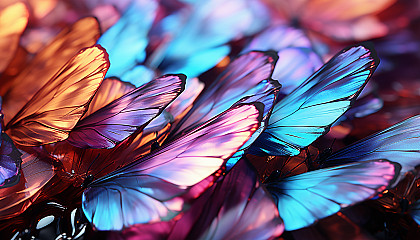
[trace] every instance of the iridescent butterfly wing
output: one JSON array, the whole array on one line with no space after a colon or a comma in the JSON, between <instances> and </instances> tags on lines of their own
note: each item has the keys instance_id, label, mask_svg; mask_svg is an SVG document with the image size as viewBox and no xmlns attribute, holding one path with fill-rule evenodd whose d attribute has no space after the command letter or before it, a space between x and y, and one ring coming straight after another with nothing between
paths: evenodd
<instances>
[{"instance_id":1,"label":"iridescent butterfly wing","mask_svg":"<svg viewBox=\"0 0 420 240\"><path fill-rule=\"evenodd\" d=\"M265 184L266 187L273 197L278 207L280 215L284 222L286 230L294 230L305 227L310 225L319 219L326 217L338 212L344 207L349 206L370 198L384 190L395 181L399 174L400 168L399 164L383 160L371 160L373 161L360 162L329 168L317 170L281 179L274 180Z\"/></svg>"},{"instance_id":2,"label":"iridescent butterfly wing","mask_svg":"<svg viewBox=\"0 0 420 240\"><path fill-rule=\"evenodd\" d=\"M274 69L272 78L277 80L283 85L279 92L283 94L288 94L314 73L320 66L321 68L323 62L313 48L311 42L302 30L286 25L278 24L267 29L258 35L244 48L243 52L254 50L259 50L263 51L272 50L276 51L279 56L279 58Z\"/></svg>"},{"instance_id":3,"label":"iridescent butterfly wing","mask_svg":"<svg viewBox=\"0 0 420 240\"><path fill-rule=\"evenodd\" d=\"M365 161L372 159L387 159L391 161L397 162L402 165L401 176L402 176L407 172L413 170L416 166L420 164L420 114L394 125L384 130L363 139L345 148L334 153L330 156L322 161L323 166L334 166L346 163Z\"/></svg>"},{"instance_id":4,"label":"iridescent butterfly wing","mask_svg":"<svg viewBox=\"0 0 420 240\"><path fill-rule=\"evenodd\" d=\"M0 220L7 219L18 215L25 211L40 195L41 190L54 175L54 171L51 164L43 161L33 155L25 153L22 157L22 166L19 181L16 185L6 188L0 189Z\"/></svg>"},{"instance_id":5,"label":"iridescent butterfly wing","mask_svg":"<svg viewBox=\"0 0 420 240\"><path fill-rule=\"evenodd\" d=\"M180 10L168 16L158 23L158 27L164 30L161 35L169 38L161 49L161 59L157 58L152 60L150 65L155 68L159 67L163 73L180 72L186 74L189 78L198 76L213 67L226 56L230 52L230 48L227 44L228 42L238 38L256 33L264 27L267 23L268 10L258 1L253 1L235 0L227 2L219 0L212 0L210 1L194 1ZM219 9L222 4L224 7L224 12Z\"/></svg>"},{"instance_id":6,"label":"iridescent butterfly wing","mask_svg":"<svg viewBox=\"0 0 420 240\"><path fill-rule=\"evenodd\" d=\"M99 24L95 18L85 18L78 21L71 26L61 31L49 44L39 51L36 55L18 75L5 85L4 82L1 86L1 93L4 102L3 111L5 115L5 124L7 124L19 111L47 82L51 80L58 71L75 55L83 48L92 46L100 36Z\"/></svg>"},{"instance_id":7,"label":"iridescent butterfly wing","mask_svg":"<svg viewBox=\"0 0 420 240\"><path fill-rule=\"evenodd\" d=\"M17 145L26 146L37 146L63 140L67 138L71 130L84 113L90 100L96 91L102 81L109 66L107 54L103 48L96 44L95 46L81 50L78 54L68 61L26 104L13 118L6 126L5 130Z\"/></svg>"},{"instance_id":8,"label":"iridescent butterfly wing","mask_svg":"<svg viewBox=\"0 0 420 240\"><path fill-rule=\"evenodd\" d=\"M367 44L349 47L341 51L297 88L275 105L267 127L250 148L250 153L257 155L295 155L299 154L300 150L310 144L322 135L328 132L330 126L351 106L379 63L379 60L371 46Z\"/></svg>"},{"instance_id":9,"label":"iridescent butterfly wing","mask_svg":"<svg viewBox=\"0 0 420 240\"><path fill-rule=\"evenodd\" d=\"M277 56L269 52L250 52L240 56L229 65L226 69L198 98L191 109L179 123L173 131L175 135L192 128L196 125L204 122L229 108L235 103L244 97L256 94L266 87L264 84L260 84L260 82L269 79L272 73Z\"/></svg>"},{"instance_id":10,"label":"iridescent butterfly wing","mask_svg":"<svg viewBox=\"0 0 420 240\"><path fill-rule=\"evenodd\" d=\"M101 45L106 49L110 56L111 67L107 73L106 77L121 77L126 72L130 70L139 63L143 62L146 56L145 49L148 44L147 36L156 14L157 6L157 1L136 1L130 4L119 20L100 37L97 43Z\"/></svg>"},{"instance_id":11,"label":"iridescent butterfly wing","mask_svg":"<svg viewBox=\"0 0 420 240\"><path fill-rule=\"evenodd\" d=\"M187 236L188 239L271 239L279 236L284 231L284 225L278 214L276 207L270 195L260 183L254 170L243 158L235 166L224 178L207 191L194 203L189 211L174 226L170 239L175 239L186 230L184 225L190 225L190 230Z\"/></svg>"},{"instance_id":12,"label":"iridescent butterfly wing","mask_svg":"<svg viewBox=\"0 0 420 240\"><path fill-rule=\"evenodd\" d=\"M97 230L119 230L135 224L153 222L161 220L169 220L177 215L183 208L184 200L178 196L186 192L189 187L199 182L213 173L221 167L227 159L241 147L258 127L261 120L262 104L256 103L236 106L211 119L204 124L183 135L148 155L97 180L88 185L88 189L84 190L82 207L87 218Z\"/></svg>"},{"instance_id":13,"label":"iridescent butterfly wing","mask_svg":"<svg viewBox=\"0 0 420 240\"><path fill-rule=\"evenodd\" d=\"M14 145L11 139L5 133L1 133L1 137L0 160L0 188L3 188L12 186L18 182L20 177L20 169L22 160L21 159L21 154L18 150Z\"/></svg>"},{"instance_id":14,"label":"iridescent butterfly wing","mask_svg":"<svg viewBox=\"0 0 420 240\"><path fill-rule=\"evenodd\" d=\"M110 237L114 238L129 239L134 239L140 236L145 239L247 239L272 239L279 236L283 232L284 226L282 221L279 217L277 209L270 195L264 188L258 180L255 172L247 161L243 159L235 165L232 170L215 183L193 202L190 209L183 214L180 219L150 224L137 225L120 232L112 232Z\"/></svg>"},{"instance_id":15,"label":"iridescent butterfly wing","mask_svg":"<svg viewBox=\"0 0 420 240\"><path fill-rule=\"evenodd\" d=\"M111 148L128 137L134 132L148 124L153 119L159 115L167 105L173 101L183 90L185 86L185 75L166 75L155 79L146 84L127 93L78 122L71 132L67 141L73 145L82 148Z\"/></svg>"}]
</instances>

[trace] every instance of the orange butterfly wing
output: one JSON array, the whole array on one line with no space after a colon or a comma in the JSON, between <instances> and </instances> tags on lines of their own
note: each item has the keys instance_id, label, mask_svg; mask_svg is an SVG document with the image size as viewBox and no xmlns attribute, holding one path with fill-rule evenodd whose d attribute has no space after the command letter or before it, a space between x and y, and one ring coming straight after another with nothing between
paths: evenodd
<instances>
[{"instance_id":1,"label":"orange butterfly wing","mask_svg":"<svg viewBox=\"0 0 420 240\"><path fill-rule=\"evenodd\" d=\"M66 62L83 48L93 46L100 35L99 25L96 19L89 17L80 20L68 28L59 33L53 41L39 52L24 70L17 76L5 85L2 84L0 93L3 97L3 109L5 125L7 124L28 101L35 95L37 91L43 87Z\"/></svg>"},{"instance_id":2,"label":"orange butterfly wing","mask_svg":"<svg viewBox=\"0 0 420 240\"><path fill-rule=\"evenodd\" d=\"M6 131L16 144L22 146L37 146L64 140L68 137L70 131L81 117L84 113L90 100L97 90L102 81L109 66L108 54L101 46L97 45L84 49L65 64L32 98L18 113L9 123L6 127Z\"/></svg>"}]
</instances>

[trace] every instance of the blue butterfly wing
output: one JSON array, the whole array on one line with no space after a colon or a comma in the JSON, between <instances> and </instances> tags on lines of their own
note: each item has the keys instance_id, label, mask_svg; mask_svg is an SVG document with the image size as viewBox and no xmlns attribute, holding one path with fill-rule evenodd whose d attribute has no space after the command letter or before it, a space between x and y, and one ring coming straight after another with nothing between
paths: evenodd
<instances>
[{"instance_id":1,"label":"blue butterfly wing","mask_svg":"<svg viewBox=\"0 0 420 240\"><path fill-rule=\"evenodd\" d=\"M402 167L402 175L407 172L413 170L418 165L420 165L420 114L394 125L384 130L367 137L345 148L334 153L323 161L323 166L333 166L351 162L356 162L365 161L373 159L387 159L391 161L398 162Z\"/></svg>"},{"instance_id":2,"label":"blue butterfly wing","mask_svg":"<svg viewBox=\"0 0 420 240\"><path fill-rule=\"evenodd\" d=\"M250 149L250 153L257 155L298 155L301 149L309 145L319 137L327 132L329 128L351 105L380 62L371 46L366 44L358 46L353 46L345 49L335 56L296 89L275 105L267 127Z\"/></svg>"},{"instance_id":3,"label":"blue butterfly wing","mask_svg":"<svg viewBox=\"0 0 420 240\"><path fill-rule=\"evenodd\" d=\"M264 108L263 119L259 128L255 131L251 137L232 157L226 162L226 167L228 171L240 160L244 153L249 147L258 137L265 128L271 111L276 99L276 95L278 91L280 85L276 81L272 80L264 80L256 88L261 89L259 93L251 96L245 97L236 103L237 104L244 103L248 103L259 102L264 104Z\"/></svg>"},{"instance_id":4,"label":"blue butterfly wing","mask_svg":"<svg viewBox=\"0 0 420 240\"><path fill-rule=\"evenodd\" d=\"M382 160L375 160L371 161L361 162L313 171L297 175L272 182L266 183L267 190L271 193L277 204L279 210L280 216L284 221L286 230L294 230L308 226L318 220L331 215L341 210L341 208L354 204L367 199L384 190L396 180L400 170L400 164Z\"/></svg>"},{"instance_id":5,"label":"blue butterfly wing","mask_svg":"<svg viewBox=\"0 0 420 240\"><path fill-rule=\"evenodd\" d=\"M109 55L111 65L105 77L121 77L126 72L136 66L138 62L143 62L146 56L145 49L148 44L147 35L150 29L156 14L157 4L155 1L135 1L129 6L119 20L98 39L97 43L103 46Z\"/></svg>"},{"instance_id":6,"label":"blue butterfly wing","mask_svg":"<svg viewBox=\"0 0 420 240\"><path fill-rule=\"evenodd\" d=\"M226 45L229 41L248 35L254 34L263 28L268 22L268 15L267 11L262 4L257 1L234 0L228 2L220 0L213 0L209 1L196 1L165 18L159 23L159 27L164 30L163 34L170 37L170 39L160 55L161 60L153 60L151 66L154 67L159 63L159 67L164 73L179 72L186 74L188 78L197 76L216 65L220 60L230 52L230 47ZM222 4L224 11L219 11Z\"/></svg>"},{"instance_id":7,"label":"blue butterfly wing","mask_svg":"<svg viewBox=\"0 0 420 240\"><path fill-rule=\"evenodd\" d=\"M258 127L261 120L263 107L260 103L235 106L214 118L199 127L185 134L156 151L140 159L95 181L84 191L82 207L87 218L98 230L118 230L136 224L171 219L183 209L184 200L178 196L187 191L189 186L194 185L219 169L229 157L241 147Z\"/></svg>"}]
</instances>

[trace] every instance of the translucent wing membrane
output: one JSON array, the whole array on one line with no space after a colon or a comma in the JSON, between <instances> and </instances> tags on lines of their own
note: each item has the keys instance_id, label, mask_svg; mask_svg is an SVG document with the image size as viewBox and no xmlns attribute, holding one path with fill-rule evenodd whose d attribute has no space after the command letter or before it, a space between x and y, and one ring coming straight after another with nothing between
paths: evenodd
<instances>
[{"instance_id":1,"label":"translucent wing membrane","mask_svg":"<svg viewBox=\"0 0 420 240\"><path fill-rule=\"evenodd\" d=\"M90 100L96 91L102 81L109 66L107 54L104 49L98 45L82 50L62 67L32 98L18 113L9 123L6 127L6 131L17 145L28 146L35 146L63 140L67 138L70 132L85 111Z\"/></svg>"},{"instance_id":2,"label":"translucent wing membrane","mask_svg":"<svg viewBox=\"0 0 420 240\"><path fill-rule=\"evenodd\" d=\"M121 232L115 232L110 236L123 239L134 239L140 235L145 239L230 239L272 239L279 236L282 232L284 228L283 222L279 217L277 209L270 195L259 182L255 172L252 168L245 160L241 160L228 174L220 179L208 189L192 204L190 209L183 214L180 219L174 219L168 222L161 222L153 224L147 224L134 226Z\"/></svg>"},{"instance_id":3,"label":"translucent wing membrane","mask_svg":"<svg viewBox=\"0 0 420 240\"><path fill-rule=\"evenodd\" d=\"M22 168L19 181L16 185L6 188L0 189L0 220L10 218L18 215L25 211L38 197L40 194L42 189L53 176L54 172L51 164L42 161L33 155L25 154L22 157Z\"/></svg>"},{"instance_id":4,"label":"translucent wing membrane","mask_svg":"<svg viewBox=\"0 0 420 240\"><path fill-rule=\"evenodd\" d=\"M192 108L177 126L174 131L179 133L200 123L204 122L229 108L235 103L244 97L253 95L260 92L261 88L265 86L259 83L264 80L270 78L277 58L276 54L260 52L249 52L239 57L229 65L225 71L208 87L199 97Z\"/></svg>"},{"instance_id":5,"label":"translucent wing membrane","mask_svg":"<svg viewBox=\"0 0 420 240\"><path fill-rule=\"evenodd\" d=\"M1 137L0 160L0 188L13 186L15 184L19 181L20 171L21 161L22 163L21 157L21 153L16 148L13 143L11 139L5 133L1 133Z\"/></svg>"},{"instance_id":6,"label":"translucent wing membrane","mask_svg":"<svg viewBox=\"0 0 420 240\"><path fill-rule=\"evenodd\" d=\"M401 168L399 164L383 160L375 160L371 161L361 162L313 171L282 179L266 183L267 188L274 198L279 210L280 216L284 221L286 230L294 230L305 227L310 225L319 219L329 216L341 210L341 208L354 204L367 199L382 191L395 181Z\"/></svg>"},{"instance_id":7,"label":"translucent wing membrane","mask_svg":"<svg viewBox=\"0 0 420 240\"><path fill-rule=\"evenodd\" d=\"M351 162L362 161L366 161L372 159L387 159L401 164L402 168L401 172L403 174L414 169L418 165L420 165L420 114L394 125L384 130L374 134L334 153L330 156L322 161L323 166L333 166Z\"/></svg>"},{"instance_id":8,"label":"translucent wing membrane","mask_svg":"<svg viewBox=\"0 0 420 240\"><path fill-rule=\"evenodd\" d=\"M168 220L174 217L183 208L184 200L178 196L185 192L188 187L194 185L219 169L227 159L241 147L258 127L261 120L262 105L257 103L253 105L246 104L234 107L212 119L148 155L95 181L84 191L82 204L84 212L90 222L99 230L116 230L128 227L134 224L152 222L160 220Z\"/></svg>"},{"instance_id":9,"label":"translucent wing membrane","mask_svg":"<svg viewBox=\"0 0 420 240\"><path fill-rule=\"evenodd\" d=\"M78 122L70 134L68 141L73 145L82 148L111 148L128 137L138 129L143 127L159 114L163 111L163 109L177 97L183 90L185 86L185 75L166 75L159 78L155 79L144 85L127 93Z\"/></svg>"},{"instance_id":10,"label":"translucent wing membrane","mask_svg":"<svg viewBox=\"0 0 420 240\"><path fill-rule=\"evenodd\" d=\"M47 46L40 50L37 54L29 63L10 83L4 84L0 87L4 102L3 111L5 115L5 124L7 124L32 97L60 70L63 66L67 62L83 48L89 47L93 45L100 36L99 24L95 18L85 18L78 21L71 26L60 32Z\"/></svg>"},{"instance_id":11,"label":"translucent wing membrane","mask_svg":"<svg viewBox=\"0 0 420 240\"><path fill-rule=\"evenodd\" d=\"M379 63L379 60L371 47L367 45L350 47L337 54L328 62L297 88L275 105L266 129L255 142L251 149L251 153L259 155L265 154L274 155L297 155L303 147L307 146L329 130L329 128L351 105L356 98Z\"/></svg>"}]
</instances>

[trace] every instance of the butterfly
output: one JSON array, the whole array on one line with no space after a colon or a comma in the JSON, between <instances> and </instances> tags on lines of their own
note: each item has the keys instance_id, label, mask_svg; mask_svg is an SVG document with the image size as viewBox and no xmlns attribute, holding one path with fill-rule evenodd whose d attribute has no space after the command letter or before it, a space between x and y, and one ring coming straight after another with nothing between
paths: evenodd
<instances>
[{"instance_id":1,"label":"butterfly","mask_svg":"<svg viewBox=\"0 0 420 240\"><path fill-rule=\"evenodd\" d=\"M20 2L10 5L0 10L0 51L2 56L0 62L0 74L5 70L12 59L18 47L20 36L23 32L27 24L29 15L26 7L24 3Z\"/></svg>"},{"instance_id":2,"label":"butterfly","mask_svg":"<svg viewBox=\"0 0 420 240\"><path fill-rule=\"evenodd\" d=\"M255 141L247 153L258 155L295 155L299 154L300 150L310 144L322 135L328 132L329 128L337 119L349 109L373 73L379 63L378 57L370 44L362 44L346 48L337 54L297 88L277 103L274 107L266 128Z\"/></svg>"},{"instance_id":3,"label":"butterfly","mask_svg":"<svg viewBox=\"0 0 420 240\"><path fill-rule=\"evenodd\" d=\"M251 166L245 159L241 159L225 176L223 176L208 189L198 198L194 201L189 210L182 214L179 219L174 219L168 222L160 222L152 224L137 225L119 232L111 232L109 237L119 239L134 239L140 236L145 239L154 239L158 238L165 239L270 239L280 236L284 228L282 220L279 217L276 207L269 194L258 179L256 173Z\"/></svg>"},{"instance_id":4,"label":"butterfly","mask_svg":"<svg viewBox=\"0 0 420 240\"><path fill-rule=\"evenodd\" d=\"M151 222L161 220L168 220L176 216L182 209L184 201L180 195L185 192L188 187L194 185L220 168L223 164L250 136L258 127L262 117L262 107L260 103L238 105L211 119L202 125L186 133L146 156L135 159L131 163L112 172L90 183L83 183L87 187L82 196L82 208L87 218L97 230L119 230L135 224Z\"/></svg>"},{"instance_id":5,"label":"butterfly","mask_svg":"<svg viewBox=\"0 0 420 240\"><path fill-rule=\"evenodd\" d=\"M391 162L386 160L371 160L369 161L359 162L316 170L293 176L284 178L271 177L269 181L265 182L265 186L272 195L276 203L279 210L280 216L284 221L285 229L289 231L309 226L319 219L335 214L343 208L352 205L370 198L383 191L395 182L398 178L401 167L398 163Z\"/></svg>"},{"instance_id":6,"label":"butterfly","mask_svg":"<svg viewBox=\"0 0 420 240\"><path fill-rule=\"evenodd\" d=\"M418 165L420 165L420 144L419 140L420 120L420 115L417 115L394 125L382 131L376 133L350 145L332 154L326 158L320 160L321 166L334 166L346 163L366 161L372 159L387 159L391 161L397 162L402 165L401 174L401 178L408 172L414 169Z\"/></svg>"}]
</instances>

